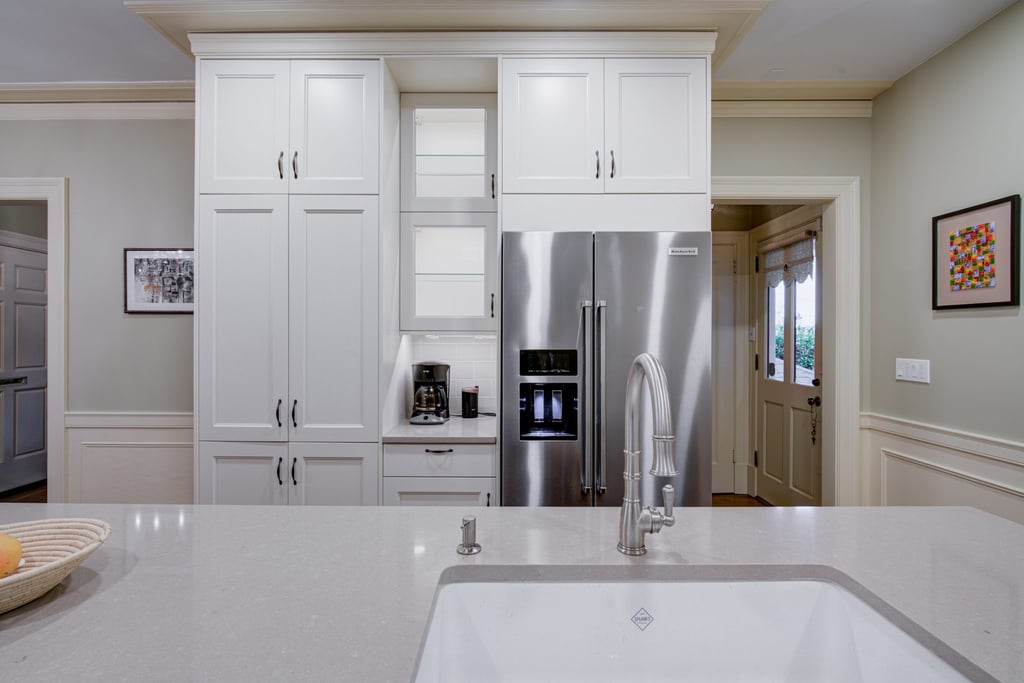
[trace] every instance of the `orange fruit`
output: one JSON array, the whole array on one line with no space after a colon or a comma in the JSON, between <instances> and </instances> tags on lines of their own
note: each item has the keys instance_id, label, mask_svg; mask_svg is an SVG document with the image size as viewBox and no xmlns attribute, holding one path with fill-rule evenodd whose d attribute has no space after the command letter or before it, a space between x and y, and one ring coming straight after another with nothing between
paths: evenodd
<instances>
[{"instance_id":1,"label":"orange fruit","mask_svg":"<svg viewBox=\"0 0 1024 683\"><path fill-rule=\"evenodd\" d=\"M12 536L5 534L0 534L0 579L13 573L17 568L22 555L22 548L20 542Z\"/></svg>"}]
</instances>

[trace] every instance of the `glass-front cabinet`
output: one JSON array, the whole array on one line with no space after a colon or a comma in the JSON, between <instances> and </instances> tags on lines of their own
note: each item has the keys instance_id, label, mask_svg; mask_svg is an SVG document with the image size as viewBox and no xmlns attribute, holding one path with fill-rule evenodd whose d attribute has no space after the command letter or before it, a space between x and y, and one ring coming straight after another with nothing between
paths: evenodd
<instances>
[{"instance_id":1,"label":"glass-front cabinet","mask_svg":"<svg viewBox=\"0 0 1024 683\"><path fill-rule=\"evenodd\" d=\"M497 313L496 290L497 248L496 213L444 213L418 212L401 214L401 327L407 331L494 331Z\"/></svg>"},{"instance_id":2,"label":"glass-front cabinet","mask_svg":"<svg viewBox=\"0 0 1024 683\"><path fill-rule=\"evenodd\" d=\"M497 208L496 193L496 95L492 93L449 94L445 93L414 93L401 96L402 174L402 211L494 212Z\"/></svg>"}]
</instances>

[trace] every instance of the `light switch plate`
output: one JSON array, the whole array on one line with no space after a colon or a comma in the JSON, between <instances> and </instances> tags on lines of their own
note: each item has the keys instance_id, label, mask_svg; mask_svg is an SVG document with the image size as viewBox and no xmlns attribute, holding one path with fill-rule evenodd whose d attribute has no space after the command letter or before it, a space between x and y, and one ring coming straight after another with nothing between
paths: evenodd
<instances>
[{"instance_id":1,"label":"light switch plate","mask_svg":"<svg viewBox=\"0 0 1024 683\"><path fill-rule=\"evenodd\" d=\"M925 383L930 383L930 361L925 359L915 359L897 358L895 365L895 378L900 381L907 381Z\"/></svg>"}]
</instances>

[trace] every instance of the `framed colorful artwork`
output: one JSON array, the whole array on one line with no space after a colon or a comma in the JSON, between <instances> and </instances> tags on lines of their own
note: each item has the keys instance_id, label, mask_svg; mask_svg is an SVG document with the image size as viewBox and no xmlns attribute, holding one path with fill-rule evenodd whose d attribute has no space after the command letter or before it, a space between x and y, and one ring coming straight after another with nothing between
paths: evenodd
<instances>
[{"instance_id":1,"label":"framed colorful artwork","mask_svg":"<svg viewBox=\"0 0 1024 683\"><path fill-rule=\"evenodd\" d=\"M125 248L124 253L124 313L192 313L194 308L194 255L192 249L141 249Z\"/></svg>"},{"instance_id":2,"label":"framed colorful artwork","mask_svg":"<svg viewBox=\"0 0 1024 683\"><path fill-rule=\"evenodd\" d=\"M1020 278L1020 221L1021 199L1019 194L1000 199L935 217L932 221L933 258L932 309L942 309L993 306L1019 306Z\"/></svg>"}]
</instances>

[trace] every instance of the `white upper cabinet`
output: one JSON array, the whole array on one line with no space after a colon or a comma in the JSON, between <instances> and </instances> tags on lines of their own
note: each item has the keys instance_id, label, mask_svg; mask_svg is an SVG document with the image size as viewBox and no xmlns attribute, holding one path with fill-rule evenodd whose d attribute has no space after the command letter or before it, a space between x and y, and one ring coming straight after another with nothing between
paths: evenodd
<instances>
[{"instance_id":1,"label":"white upper cabinet","mask_svg":"<svg viewBox=\"0 0 1024 683\"><path fill-rule=\"evenodd\" d=\"M706 62L702 59L607 59L604 65L605 87L605 146L608 156L604 190L613 193L704 193L708 187L707 106Z\"/></svg>"},{"instance_id":2,"label":"white upper cabinet","mask_svg":"<svg viewBox=\"0 0 1024 683\"><path fill-rule=\"evenodd\" d=\"M502 66L502 188L505 193L594 193L603 191L602 158L604 147L604 99L603 59L521 59L504 59Z\"/></svg>"},{"instance_id":3,"label":"white upper cabinet","mask_svg":"<svg viewBox=\"0 0 1024 683\"><path fill-rule=\"evenodd\" d=\"M400 255L401 329L405 331L494 331L497 317L497 231L496 214L492 213L401 213Z\"/></svg>"},{"instance_id":4,"label":"white upper cabinet","mask_svg":"<svg viewBox=\"0 0 1024 683\"><path fill-rule=\"evenodd\" d=\"M503 192L508 193L705 193L708 185L708 109L707 62L704 58L625 59L513 59L504 59L502 72L503 158Z\"/></svg>"},{"instance_id":5,"label":"white upper cabinet","mask_svg":"<svg viewBox=\"0 0 1024 683\"><path fill-rule=\"evenodd\" d=\"M431 211L460 212L494 212L497 208L497 133L497 96L490 93L417 93L401 95L401 208L402 212Z\"/></svg>"},{"instance_id":6,"label":"white upper cabinet","mask_svg":"<svg viewBox=\"0 0 1024 683\"><path fill-rule=\"evenodd\" d=\"M378 190L380 67L378 60L202 60L200 67L199 100L199 191L205 194L315 193L320 194L375 194Z\"/></svg>"}]
</instances>

